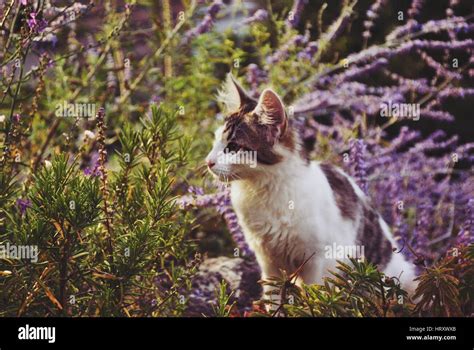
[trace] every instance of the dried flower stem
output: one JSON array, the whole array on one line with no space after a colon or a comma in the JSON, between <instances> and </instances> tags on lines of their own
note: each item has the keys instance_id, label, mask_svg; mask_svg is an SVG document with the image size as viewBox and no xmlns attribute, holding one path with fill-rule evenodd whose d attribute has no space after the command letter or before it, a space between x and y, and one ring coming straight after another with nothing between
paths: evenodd
<instances>
[{"instance_id":1,"label":"dried flower stem","mask_svg":"<svg viewBox=\"0 0 474 350\"><path fill-rule=\"evenodd\" d=\"M121 97L118 104L121 104L125 102L133 91L139 86L142 81L148 74L149 69L154 66L154 59L160 56L168 46L172 40L179 31L186 21L182 20L177 23L174 28L167 36L160 46L157 48L144 65L141 72L130 85L130 87ZM194 11L196 7L196 0L193 0L188 13L185 18L189 18Z\"/></svg>"},{"instance_id":2,"label":"dried flower stem","mask_svg":"<svg viewBox=\"0 0 474 350\"><path fill-rule=\"evenodd\" d=\"M104 118L105 120L105 112L102 106L97 113L97 127L98 131L97 136L97 141L99 148L98 152L99 156L98 162L99 166L98 169L100 174L101 186L100 188L102 193L103 199L103 211L105 219L105 224L107 232L106 245L107 243L107 252L109 257L109 261L112 265L113 261L113 245L112 224L112 220L108 206L108 199L109 193L108 189L107 172L105 165L107 158L107 152L105 148L105 132L106 128Z\"/></svg>"}]
</instances>

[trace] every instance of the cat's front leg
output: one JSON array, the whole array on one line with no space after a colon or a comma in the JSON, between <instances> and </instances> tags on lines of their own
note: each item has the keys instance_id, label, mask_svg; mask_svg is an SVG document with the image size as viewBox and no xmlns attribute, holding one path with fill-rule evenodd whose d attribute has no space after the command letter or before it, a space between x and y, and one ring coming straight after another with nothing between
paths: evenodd
<instances>
[{"instance_id":1,"label":"cat's front leg","mask_svg":"<svg viewBox=\"0 0 474 350\"><path fill-rule=\"evenodd\" d=\"M276 281L276 280L282 277L281 273L278 269L273 267L265 257L257 254L257 259L260 265L262 270L263 292L262 299L265 303L265 308L268 312L273 313L277 310L280 305L281 299L280 290L277 286L273 285Z\"/></svg>"},{"instance_id":2,"label":"cat's front leg","mask_svg":"<svg viewBox=\"0 0 474 350\"><path fill-rule=\"evenodd\" d=\"M280 290L278 287L266 284L264 284L263 287L263 292L262 299L265 303L265 307L266 311L272 314L277 311L280 306L281 302L281 299Z\"/></svg>"}]
</instances>

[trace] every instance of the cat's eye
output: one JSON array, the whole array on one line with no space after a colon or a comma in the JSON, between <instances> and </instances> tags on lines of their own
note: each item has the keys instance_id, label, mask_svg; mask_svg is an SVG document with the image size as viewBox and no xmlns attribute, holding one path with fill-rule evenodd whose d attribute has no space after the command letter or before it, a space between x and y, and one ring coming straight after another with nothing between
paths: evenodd
<instances>
[{"instance_id":1,"label":"cat's eye","mask_svg":"<svg viewBox=\"0 0 474 350\"><path fill-rule=\"evenodd\" d=\"M242 148L241 146L234 142L229 142L226 148L225 147L224 153L237 152Z\"/></svg>"}]
</instances>

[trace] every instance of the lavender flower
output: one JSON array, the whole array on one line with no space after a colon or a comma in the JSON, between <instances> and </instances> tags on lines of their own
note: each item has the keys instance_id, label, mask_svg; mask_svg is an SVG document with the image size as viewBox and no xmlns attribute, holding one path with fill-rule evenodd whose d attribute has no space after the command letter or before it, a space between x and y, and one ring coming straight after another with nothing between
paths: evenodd
<instances>
[{"instance_id":1,"label":"lavender flower","mask_svg":"<svg viewBox=\"0 0 474 350\"><path fill-rule=\"evenodd\" d=\"M472 50L471 49L471 53L469 61L469 65L472 67L474 67L474 54L472 54ZM469 68L468 75L470 78L474 78L474 68L471 68L470 70Z\"/></svg>"},{"instance_id":2,"label":"lavender flower","mask_svg":"<svg viewBox=\"0 0 474 350\"><path fill-rule=\"evenodd\" d=\"M291 28L294 28L299 24L302 13L306 4L307 4L307 0L295 0L292 8L290 11L289 16L286 22L287 26Z\"/></svg>"},{"instance_id":3,"label":"lavender flower","mask_svg":"<svg viewBox=\"0 0 474 350\"><path fill-rule=\"evenodd\" d=\"M363 38L367 41L371 36L371 31L374 25L374 21L378 18L381 10L385 5L386 4L386 0L376 0L371 6L367 12L367 16L368 20L364 21L364 26L365 30L362 35L363 35Z\"/></svg>"},{"instance_id":4,"label":"lavender flower","mask_svg":"<svg viewBox=\"0 0 474 350\"><path fill-rule=\"evenodd\" d=\"M436 76L451 79L461 80L462 79L462 75L456 72L452 72L444 67L443 65L437 62L436 61L433 57L429 56L426 52L420 51L419 50L420 55L423 60L427 65L435 70L436 74Z\"/></svg>"},{"instance_id":5,"label":"lavender flower","mask_svg":"<svg viewBox=\"0 0 474 350\"><path fill-rule=\"evenodd\" d=\"M425 1L423 0L413 0L410 7L408 11L409 18L413 19L414 18L418 15L423 6Z\"/></svg>"},{"instance_id":6,"label":"lavender flower","mask_svg":"<svg viewBox=\"0 0 474 350\"><path fill-rule=\"evenodd\" d=\"M356 82L347 82L339 85L333 86L328 90L316 90L308 94L304 95L294 103L294 113L298 115L310 112L314 114L321 114L340 109L347 109L369 114L373 115L380 113L380 105L386 101L399 102L403 102L404 98L399 88L383 87L370 87L364 84Z\"/></svg>"},{"instance_id":7,"label":"lavender flower","mask_svg":"<svg viewBox=\"0 0 474 350\"><path fill-rule=\"evenodd\" d=\"M202 21L195 27L189 30L184 34L183 43L188 43L194 38L202 34L209 32L213 25L214 21L216 18L223 5L222 0L216 0L208 7L207 12Z\"/></svg>"},{"instance_id":8,"label":"lavender flower","mask_svg":"<svg viewBox=\"0 0 474 350\"><path fill-rule=\"evenodd\" d=\"M267 58L267 62L270 64L275 64L273 63L279 62L289 57L290 51L296 48L301 47L307 43L309 39L309 33L310 32L306 31L305 35L298 34L291 37L288 41L281 45L279 49L273 53L270 57Z\"/></svg>"},{"instance_id":9,"label":"lavender flower","mask_svg":"<svg viewBox=\"0 0 474 350\"><path fill-rule=\"evenodd\" d=\"M243 24L248 24L256 22L260 22L265 21L268 17L268 13L266 10L262 9L258 9L252 16L248 18L243 21Z\"/></svg>"},{"instance_id":10,"label":"lavender flower","mask_svg":"<svg viewBox=\"0 0 474 350\"><path fill-rule=\"evenodd\" d=\"M378 70L383 67L388 65L388 59L382 57L371 63L364 66L360 67L355 66L348 69L343 73L335 77L335 82L340 83L346 81L355 79L362 76L366 76Z\"/></svg>"},{"instance_id":11,"label":"lavender flower","mask_svg":"<svg viewBox=\"0 0 474 350\"><path fill-rule=\"evenodd\" d=\"M230 193L229 189L225 189L218 194L217 200L217 204L216 208L219 213L222 214L232 237L237 247L243 256L247 257L254 258L254 255L246 243L244 235L240 226L238 223L238 218L233 210L230 197Z\"/></svg>"},{"instance_id":12,"label":"lavender flower","mask_svg":"<svg viewBox=\"0 0 474 350\"><path fill-rule=\"evenodd\" d=\"M203 188L195 186L189 186L188 191L190 193L196 196L200 196L204 195L204 191Z\"/></svg>"},{"instance_id":13,"label":"lavender flower","mask_svg":"<svg viewBox=\"0 0 474 350\"><path fill-rule=\"evenodd\" d=\"M350 151L351 159L353 163L353 170L354 168L353 174L356 181L363 191L367 194L367 166L365 160L366 146L365 142L361 139L352 140L350 147Z\"/></svg>"},{"instance_id":14,"label":"lavender flower","mask_svg":"<svg viewBox=\"0 0 474 350\"><path fill-rule=\"evenodd\" d=\"M115 90L118 84L116 75L114 71L115 67L115 63L113 58L111 54L107 55L107 60L106 62L108 70L107 75L106 82L107 80L107 88L112 91Z\"/></svg>"},{"instance_id":15,"label":"lavender flower","mask_svg":"<svg viewBox=\"0 0 474 350\"><path fill-rule=\"evenodd\" d=\"M474 97L474 88L458 88L450 87L445 89L439 93L438 98L440 102L444 102L447 98L461 98Z\"/></svg>"},{"instance_id":16,"label":"lavender flower","mask_svg":"<svg viewBox=\"0 0 474 350\"><path fill-rule=\"evenodd\" d=\"M405 202L399 199L392 206L392 217L394 217L393 230L393 234L396 239L401 241L402 245L408 241L409 235L409 230L408 225L404 217L404 211L399 206L400 200L403 204ZM394 189L398 190L402 177L398 176L390 181ZM410 251L407 249L403 249L404 254ZM389 193L392 194L393 192Z\"/></svg>"},{"instance_id":17,"label":"lavender flower","mask_svg":"<svg viewBox=\"0 0 474 350\"><path fill-rule=\"evenodd\" d=\"M470 198L467 203L466 208L467 206L466 213L466 218L462 226L462 228L458 235L457 240L457 244L464 244L466 245L474 243L474 198Z\"/></svg>"},{"instance_id":18,"label":"lavender flower","mask_svg":"<svg viewBox=\"0 0 474 350\"><path fill-rule=\"evenodd\" d=\"M22 215L24 215L29 207L30 209L32 205L31 200L27 199L18 198L16 202L16 203L19 208L21 216Z\"/></svg>"},{"instance_id":19,"label":"lavender flower","mask_svg":"<svg viewBox=\"0 0 474 350\"><path fill-rule=\"evenodd\" d=\"M253 63L248 65L247 69L247 73L246 77L249 84L250 84L251 90L249 93L253 96L256 97L257 93L258 86L259 86L264 82L267 80L267 76L265 72L259 68L256 64Z\"/></svg>"},{"instance_id":20,"label":"lavender flower","mask_svg":"<svg viewBox=\"0 0 474 350\"><path fill-rule=\"evenodd\" d=\"M420 113L421 117L433 120L450 122L454 121L454 117L451 113L444 111L439 111L427 109L424 109L420 111Z\"/></svg>"},{"instance_id":21,"label":"lavender flower","mask_svg":"<svg viewBox=\"0 0 474 350\"><path fill-rule=\"evenodd\" d=\"M191 195L182 196L177 199L177 203L181 209L186 209L196 207L201 208L215 206L217 205L218 194L204 194L204 190L201 188L193 186L188 187L188 191Z\"/></svg>"},{"instance_id":22,"label":"lavender flower","mask_svg":"<svg viewBox=\"0 0 474 350\"><path fill-rule=\"evenodd\" d=\"M388 42L396 40L404 37L410 34L411 34L422 31L423 25L419 23L415 20L411 19L404 25L396 27L391 33L387 35L386 40Z\"/></svg>"},{"instance_id":23,"label":"lavender flower","mask_svg":"<svg viewBox=\"0 0 474 350\"><path fill-rule=\"evenodd\" d=\"M83 170L83 174L87 176L96 177L102 176L101 175L101 173L99 169L98 170L98 165L97 165L92 168L88 167L87 167Z\"/></svg>"},{"instance_id":24,"label":"lavender flower","mask_svg":"<svg viewBox=\"0 0 474 350\"><path fill-rule=\"evenodd\" d=\"M415 238L416 250L421 253L427 251L426 247L429 241L429 236L431 231L432 215L433 208L432 203L428 202L426 203L422 203L417 206L416 219L416 227L415 231L416 233Z\"/></svg>"},{"instance_id":25,"label":"lavender flower","mask_svg":"<svg viewBox=\"0 0 474 350\"><path fill-rule=\"evenodd\" d=\"M313 60L315 56L318 51L318 43L315 41L311 41L313 42L309 42L305 48L305 49L298 53L297 57L300 59L304 60L313 61Z\"/></svg>"},{"instance_id":26,"label":"lavender flower","mask_svg":"<svg viewBox=\"0 0 474 350\"><path fill-rule=\"evenodd\" d=\"M93 152L91 158L89 166L83 169L83 174L87 176L96 177L100 177L102 173L101 174L99 159L99 153L97 152Z\"/></svg>"},{"instance_id":27,"label":"lavender flower","mask_svg":"<svg viewBox=\"0 0 474 350\"><path fill-rule=\"evenodd\" d=\"M381 57L384 57L388 59L399 55L406 54L415 50L419 49L442 50L450 49L451 50L462 50L474 48L474 40L470 39L459 41L454 41L448 42L432 40L419 40L415 40L406 42L395 48L390 48L375 46L373 46L360 52L349 55L346 59L349 64L368 62Z\"/></svg>"},{"instance_id":28,"label":"lavender flower","mask_svg":"<svg viewBox=\"0 0 474 350\"><path fill-rule=\"evenodd\" d=\"M37 19L37 15L34 11L30 13L30 17L31 18L27 19L27 23L31 31L35 33L39 33L43 31L47 26L47 22L43 19Z\"/></svg>"}]
</instances>

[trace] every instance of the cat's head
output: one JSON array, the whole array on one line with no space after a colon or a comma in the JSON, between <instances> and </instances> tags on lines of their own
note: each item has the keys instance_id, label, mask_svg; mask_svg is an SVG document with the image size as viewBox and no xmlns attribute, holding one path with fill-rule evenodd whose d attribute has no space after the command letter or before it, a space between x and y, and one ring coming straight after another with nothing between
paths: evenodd
<instances>
[{"instance_id":1,"label":"cat's head","mask_svg":"<svg viewBox=\"0 0 474 350\"><path fill-rule=\"evenodd\" d=\"M272 89L265 89L257 100L249 96L233 77L229 73L222 89L219 94L219 98L226 107L224 125L218 128L215 134L215 140L211 151L206 158L207 165L210 171L221 180L226 181L251 178L260 172L264 172L284 161L286 157L294 151L295 147L294 135L290 129L288 120L283 103L279 96Z\"/></svg>"}]
</instances>

